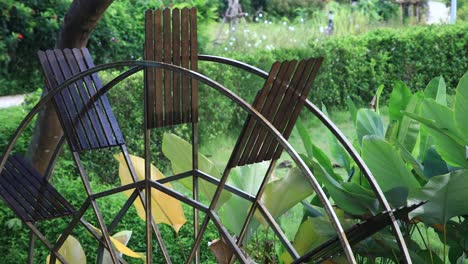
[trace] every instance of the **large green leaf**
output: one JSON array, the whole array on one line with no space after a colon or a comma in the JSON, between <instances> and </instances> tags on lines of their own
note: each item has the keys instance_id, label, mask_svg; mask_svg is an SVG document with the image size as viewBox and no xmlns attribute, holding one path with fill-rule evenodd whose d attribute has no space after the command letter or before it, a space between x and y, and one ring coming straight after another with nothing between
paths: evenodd
<instances>
[{"instance_id":1,"label":"large green leaf","mask_svg":"<svg viewBox=\"0 0 468 264\"><path fill-rule=\"evenodd\" d=\"M227 183L236 187L252 195L256 195L259 187L262 181L268 166L266 162L260 164L241 166L243 167L237 167L233 169ZM241 230L245 221L251 202L236 195L233 195L224 205L221 211L220 216L223 223L231 232L238 234Z\"/></svg>"},{"instance_id":2,"label":"large green leaf","mask_svg":"<svg viewBox=\"0 0 468 264\"><path fill-rule=\"evenodd\" d=\"M427 200L428 202L416 209L411 213L411 217L416 217L423 219L424 223L429 225L440 224L444 224L453 217L468 214L468 208L467 204L468 198L468 170L465 169L454 171L448 174L432 177L426 185L421 189L411 194L410 195L412 201L423 201Z\"/></svg>"},{"instance_id":3,"label":"large green leaf","mask_svg":"<svg viewBox=\"0 0 468 264\"><path fill-rule=\"evenodd\" d=\"M344 148L338 141L336 137L336 136L332 134L334 133L328 132L328 136L329 140L328 140L330 148L331 155L334 160L350 174L351 170L351 159L348 154ZM322 112L328 116L329 116L326 106L322 104ZM383 85L382 88L383 90Z\"/></svg>"},{"instance_id":4,"label":"large green leaf","mask_svg":"<svg viewBox=\"0 0 468 264\"><path fill-rule=\"evenodd\" d=\"M338 207L342 209L346 212L353 215L361 215L367 213L376 211L376 201L372 193L355 183L341 183L337 181L327 173L327 172L321 165L314 161L310 160L305 160L306 162L313 172L318 181L323 184Z\"/></svg>"},{"instance_id":5,"label":"large green leaf","mask_svg":"<svg viewBox=\"0 0 468 264\"><path fill-rule=\"evenodd\" d=\"M373 135L384 139L384 130L383 123L381 118L378 114L373 111L369 109L359 109L357 116L357 135L359 144L362 145L362 139L364 136Z\"/></svg>"},{"instance_id":6,"label":"large green leaf","mask_svg":"<svg viewBox=\"0 0 468 264\"><path fill-rule=\"evenodd\" d=\"M446 85L444 79L441 77L434 77L426 87L424 91L425 98L429 98L434 99L437 103L445 106L447 105L446 92Z\"/></svg>"},{"instance_id":7,"label":"large green leaf","mask_svg":"<svg viewBox=\"0 0 468 264\"><path fill-rule=\"evenodd\" d=\"M403 82L399 81L395 85L390 95L389 104L389 112L390 120L395 120L400 121L402 117L402 115L401 110L406 109L406 107L412 97L411 91L410 90Z\"/></svg>"},{"instance_id":8,"label":"large green leaf","mask_svg":"<svg viewBox=\"0 0 468 264\"><path fill-rule=\"evenodd\" d=\"M449 108L438 103L432 99L425 99L422 105L421 115L425 118L434 121L434 125L435 125L440 129L450 135L457 136L458 134L454 118L454 114L453 110ZM460 141L461 143L461 138Z\"/></svg>"},{"instance_id":9,"label":"large green leaf","mask_svg":"<svg viewBox=\"0 0 468 264\"><path fill-rule=\"evenodd\" d=\"M462 137L465 145L468 145L468 124L467 120L468 114L468 72L464 74L464 75L459 82L456 91L455 99L454 112L456 126Z\"/></svg>"},{"instance_id":10,"label":"large green leaf","mask_svg":"<svg viewBox=\"0 0 468 264\"><path fill-rule=\"evenodd\" d=\"M278 180L273 181L267 184L263 195L261 199L270 212L273 217L276 218L280 216L297 204L309 196L314 192L309 182L303 174L298 168L292 168L286 176Z\"/></svg>"},{"instance_id":11,"label":"large green leaf","mask_svg":"<svg viewBox=\"0 0 468 264\"><path fill-rule=\"evenodd\" d=\"M453 125L447 120L443 121L443 111L450 111L450 109L445 108L441 105L435 104L436 109L426 111L426 114L437 112L437 115L432 115L432 117L438 116L436 120L441 120L441 123L438 123L433 119L426 118L409 112L405 112L406 115L420 122L426 126L425 130L432 138L438 152L449 165L468 168L468 162L466 159L466 151L465 146L457 134L451 132L447 127L453 128ZM430 106L430 101L427 101Z\"/></svg>"},{"instance_id":12,"label":"large green leaf","mask_svg":"<svg viewBox=\"0 0 468 264\"><path fill-rule=\"evenodd\" d=\"M417 140L419 133L419 126L420 128L419 122L407 116L402 116L399 128L398 135L398 140L401 144L407 151L412 152ZM420 106L423 100L423 97L421 93L417 93L412 96L405 109L406 111L414 113L419 113Z\"/></svg>"},{"instance_id":13,"label":"large green leaf","mask_svg":"<svg viewBox=\"0 0 468 264\"><path fill-rule=\"evenodd\" d=\"M299 135L301 139L305 149L308 157L311 158L313 158L314 153L313 152L313 144L311 140L310 135L307 129L307 128L302 121L299 117L296 123L295 128Z\"/></svg>"},{"instance_id":14,"label":"large green leaf","mask_svg":"<svg viewBox=\"0 0 468 264\"><path fill-rule=\"evenodd\" d=\"M377 89L376 93L374 99L375 97L375 109L376 113L380 115L380 98L384 88L384 85L380 85Z\"/></svg>"},{"instance_id":15,"label":"large green leaf","mask_svg":"<svg viewBox=\"0 0 468 264\"><path fill-rule=\"evenodd\" d=\"M428 179L432 178L432 177L445 174L449 172L449 169L447 164L442 158L434 147L430 147L427 151L424 161L423 160L424 166L424 176Z\"/></svg>"},{"instance_id":16,"label":"large green leaf","mask_svg":"<svg viewBox=\"0 0 468 264\"><path fill-rule=\"evenodd\" d=\"M362 148L362 157L372 172L379 185L384 192L396 187L405 187L411 190L419 187L419 184L415 178L407 169L399 153L387 142L383 139L373 136L368 136L363 139Z\"/></svg>"},{"instance_id":17,"label":"large green leaf","mask_svg":"<svg viewBox=\"0 0 468 264\"><path fill-rule=\"evenodd\" d=\"M346 103L348 107L349 112L350 112L353 123L354 124L356 124L357 118L357 112L358 110L356 106L352 100L350 99L352 98L347 97L346 99Z\"/></svg>"},{"instance_id":18,"label":"large green leaf","mask_svg":"<svg viewBox=\"0 0 468 264\"><path fill-rule=\"evenodd\" d=\"M163 135L162 150L163 153L171 162L173 173L176 174L192 170L192 145L183 139L171 133L167 133ZM221 179L221 174L210 160L203 155L199 153L198 157L200 170L218 179ZM202 180L199 183L200 191L207 199L211 200L217 186ZM220 206L229 199L231 193L223 192L218 203L218 207ZM192 180L189 178L185 178L179 181L188 189L192 191Z\"/></svg>"},{"instance_id":19,"label":"large green leaf","mask_svg":"<svg viewBox=\"0 0 468 264\"><path fill-rule=\"evenodd\" d=\"M420 177L420 178L424 180L425 179L423 169L425 168L424 167L409 151L400 144L397 142L394 144L398 147L399 147L401 157L402 157L404 161L412 167L416 175Z\"/></svg>"},{"instance_id":20,"label":"large green leaf","mask_svg":"<svg viewBox=\"0 0 468 264\"><path fill-rule=\"evenodd\" d=\"M439 154L443 157L444 161L453 166L458 167L468 168L468 162L466 159L466 151L465 146L461 145L457 142L451 137L446 134L442 133L438 130L436 130L429 128L428 130L433 140L437 150Z\"/></svg>"},{"instance_id":21,"label":"large green leaf","mask_svg":"<svg viewBox=\"0 0 468 264\"><path fill-rule=\"evenodd\" d=\"M298 229L293 242L294 247L301 256L310 250L313 249L332 237L336 236L336 231L332 226L327 216L323 216L321 217L311 217L307 218L304 222L302 222ZM336 213L342 225L345 230L352 226L354 224L353 221L344 219L344 212L340 210L336 210ZM290 263L293 261L290 255L285 251L279 258L285 263Z\"/></svg>"}]
</instances>

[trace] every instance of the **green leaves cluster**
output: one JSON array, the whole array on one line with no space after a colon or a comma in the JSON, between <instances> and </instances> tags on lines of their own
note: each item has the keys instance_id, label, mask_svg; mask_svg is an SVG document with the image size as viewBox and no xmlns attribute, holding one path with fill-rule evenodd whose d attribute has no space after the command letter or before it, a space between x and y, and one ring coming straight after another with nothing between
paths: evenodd
<instances>
[{"instance_id":1,"label":"green leaves cluster","mask_svg":"<svg viewBox=\"0 0 468 264\"><path fill-rule=\"evenodd\" d=\"M389 96L388 118L382 115L378 104L383 89L377 90L375 109L356 109L353 103L349 101L351 115L355 123L356 131L355 145L391 205L397 207L428 201L423 205L410 213L412 221L404 224L407 228L403 229L414 261L424 263L441 263L446 256L435 253L429 245L441 242L427 241L427 237L420 237L411 231L415 229L418 222L422 222L426 229L433 229L441 236L443 243L440 247L450 246L450 250L444 249L452 263L463 260L467 253L465 239L452 226L463 228L468 210L466 206L468 182L467 151L468 141L466 116L468 116L468 72L461 79L458 84L453 105L448 105L446 83L442 77L434 78L423 91L413 93L403 82L397 82ZM299 122L297 129L305 147L305 152L302 156L335 205L349 217L341 223L349 223L349 218L357 219L367 214L374 214L382 210L366 180L342 148L335 148L339 145L333 137L328 142L332 146L329 157L313 143L303 125ZM309 238L316 237L317 241L323 240L326 233L334 231L322 223L320 232L313 224L322 221L328 222L321 213L310 213L310 206L322 206L313 198L310 205L304 203L305 211L304 220L295 237L294 245L305 252L313 248ZM354 248L359 255L375 260L379 257L395 259L389 252L395 251L395 244L385 237L391 233L384 229ZM381 245L380 251L373 247L371 240ZM425 248L417 245L416 241L424 240ZM331 164L337 163L342 169L338 171ZM283 260L289 260L288 256L283 256Z\"/></svg>"}]
</instances>

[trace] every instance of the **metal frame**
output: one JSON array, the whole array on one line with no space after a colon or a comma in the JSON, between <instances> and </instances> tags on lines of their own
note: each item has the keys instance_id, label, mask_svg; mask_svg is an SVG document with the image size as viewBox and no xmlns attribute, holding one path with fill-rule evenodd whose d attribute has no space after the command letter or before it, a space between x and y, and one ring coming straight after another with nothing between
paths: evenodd
<instances>
[{"instance_id":1,"label":"metal frame","mask_svg":"<svg viewBox=\"0 0 468 264\"><path fill-rule=\"evenodd\" d=\"M360 156L357 151L341 131L320 109L307 99L305 105L305 107L325 125L339 141L346 150L363 173L384 209L389 212L389 216L392 221L391 222L392 230L397 240L398 245L406 263L411 263L411 258L409 252L397 221L393 213L393 211L372 173ZM254 74L264 79L268 78L268 73L262 70L239 61L218 56L204 55L199 55L199 59L202 60L214 62L231 66L245 70L250 73Z\"/></svg>"},{"instance_id":2,"label":"metal frame","mask_svg":"<svg viewBox=\"0 0 468 264\"><path fill-rule=\"evenodd\" d=\"M202 82L221 93L246 111L262 125L280 144L296 163L299 168L307 178L312 187L316 192L324 206L333 226L337 232L339 239L349 263L355 263L354 256L344 231L331 205L316 179L298 154L274 127L265 118L242 99L226 88L218 83L198 73L176 66L159 62L145 61L121 61L97 66L91 69L82 72L64 82L53 91L44 96L39 102L23 120L9 142L0 162L0 173L6 161L21 133L36 113L60 91L72 83L90 74L107 69L126 66L135 66L104 86L96 96L104 94L117 83L145 67L151 67L160 68L180 73ZM207 213L207 218L213 221L223 236L234 250L239 260L244 263L248 261L228 232L223 227L214 210L205 207L192 199L183 196L156 181L145 180L128 187L129 188L137 187L143 184L147 190L155 188L168 194L198 209ZM320 118L332 131L338 138L364 173L385 209L391 209L381 190L367 167L359 157L352 146L338 129L317 109L307 100L306 105L309 110ZM199 56L200 58L236 66L246 67L249 71L261 77L266 76L266 73L253 67L249 67L234 60L228 60L207 56ZM392 220L392 226L407 263L411 262L407 249L394 216L390 213ZM227 177L223 177L219 182L219 191L223 188L230 190L236 189L225 185ZM196 169L195 173L205 179L211 179ZM236 191L235 194L240 195L243 191ZM95 194L91 197L100 197L100 194ZM245 198L254 198L245 194ZM263 213L266 217L268 220L268 214ZM210 182L217 182L212 178ZM146 156L150 153L146 151ZM122 210L126 210L126 205ZM261 209L263 205L259 204Z\"/></svg>"}]
</instances>

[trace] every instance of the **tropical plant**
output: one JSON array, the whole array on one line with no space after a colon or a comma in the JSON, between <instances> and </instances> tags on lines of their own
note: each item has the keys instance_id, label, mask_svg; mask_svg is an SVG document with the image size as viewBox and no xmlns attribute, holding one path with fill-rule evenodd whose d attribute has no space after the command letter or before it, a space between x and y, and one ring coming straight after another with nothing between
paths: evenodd
<instances>
[{"instance_id":1,"label":"tropical plant","mask_svg":"<svg viewBox=\"0 0 468 264\"><path fill-rule=\"evenodd\" d=\"M464 204L468 196L465 191L468 186L468 174L465 147L468 143L463 132L466 125L461 117L467 115L468 85L468 74L464 75L457 86L453 110L447 106L446 85L442 77L433 78L424 91L414 93L402 82L397 82L390 94L388 118L384 118L378 102L384 89L380 86L375 97L373 109L357 109L352 102L348 101L356 129L355 144L393 208L421 202L426 202L410 214L411 221L402 221L402 229L412 257L416 263L440 263L447 259L453 263L464 260L468 249L465 242L465 236L458 233L457 229L466 229L468 209ZM299 120L296 130L306 150L301 155L336 206L336 212L345 228L382 211L377 199L361 172L335 137L329 136L330 156L314 144L305 126ZM262 200L276 220L300 202L304 209L302 223L298 226L292 243L299 253L305 253L336 234L323 209L305 179L297 168L292 168L285 176L277 178L268 183ZM360 259L365 261L399 261L398 250L388 227L353 247ZM175 174L191 167L191 145L173 134L165 134L163 140L163 154L169 158ZM249 203L232 194L224 200L220 213L222 221L233 234L239 232L249 208ZM230 175L228 183L255 195L259 184L259 171L266 169L261 166L237 169ZM251 239L255 233L264 230L259 228L264 220L257 215L249 228L246 240ZM220 174L211 162L201 155L205 169L219 179ZM283 262L288 263L292 260L285 249L268 253L277 255ZM440 238L426 235L430 232L437 234ZM287 190L289 196L277 196ZM210 192L205 192L205 199L210 199Z\"/></svg>"},{"instance_id":2,"label":"tropical plant","mask_svg":"<svg viewBox=\"0 0 468 264\"><path fill-rule=\"evenodd\" d=\"M79 241L74 237L70 235L65 241L58 251L68 263L77 264L86 264L86 255L84 250ZM145 259L145 255L141 253L134 252L126 246L130 239L133 232L126 230L119 232L115 234L110 238L112 243L115 248L119 253L120 257L124 254L125 255L134 258ZM112 263L108 250L105 250L101 260L103 264L108 264ZM94 227L92 227L97 234L102 234L100 230ZM46 259L46 263L50 263L50 255L48 255Z\"/></svg>"}]
</instances>

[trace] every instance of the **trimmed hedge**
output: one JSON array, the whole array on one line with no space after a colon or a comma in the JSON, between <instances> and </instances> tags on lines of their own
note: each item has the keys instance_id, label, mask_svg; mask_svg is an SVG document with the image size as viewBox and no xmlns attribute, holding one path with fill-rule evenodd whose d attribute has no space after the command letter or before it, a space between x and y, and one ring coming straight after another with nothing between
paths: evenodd
<instances>
[{"instance_id":1,"label":"trimmed hedge","mask_svg":"<svg viewBox=\"0 0 468 264\"><path fill-rule=\"evenodd\" d=\"M326 106L344 107L346 98L350 96L357 104L367 104L372 98L378 86L384 84L388 93L395 81L402 80L413 90L421 90L434 76L443 76L449 88L449 93L453 93L457 82L468 68L468 23L453 25L429 26L415 26L404 29L382 29L358 36L341 37L317 41L312 39L308 49L281 49L270 52L259 52L252 54L242 54L230 53L222 55L249 63L268 70L275 60L298 59L313 56L324 56L325 60L315 82L310 98L315 103L323 102ZM227 73L211 66L203 72L221 83L233 84L233 89L241 95L251 98L261 86L261 82L254 81L241 72Z\"/></svg>"},{"instance_id":2,"label":"trimmed hedge","mask_svg":"<svg viewBox=\"0 0 468 264\"><path fill-rule=\"evenodd\" d=\"M323 54L326 58L325 63L316 82L316 91L320 94L313 94L327 105L335 105L342 106L347 95L357 102L366 103L370 101L378 86L384 84L388 92L395 81L402 80L413 90L423 89L434 76L443 76L447 82L449 91L453 93L458 81L468 68L468 23L463 24L436 26L410 27L403 30L381 29L361 36L332 39L322 43L311 43L312 53L317 54Z\"/></svg>"}]
</instances>

